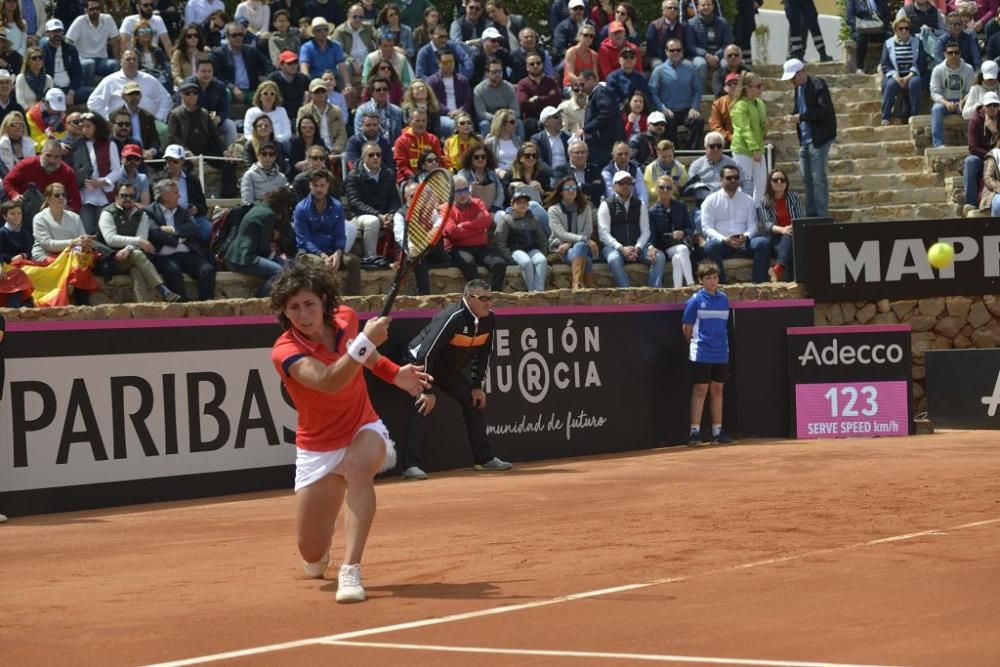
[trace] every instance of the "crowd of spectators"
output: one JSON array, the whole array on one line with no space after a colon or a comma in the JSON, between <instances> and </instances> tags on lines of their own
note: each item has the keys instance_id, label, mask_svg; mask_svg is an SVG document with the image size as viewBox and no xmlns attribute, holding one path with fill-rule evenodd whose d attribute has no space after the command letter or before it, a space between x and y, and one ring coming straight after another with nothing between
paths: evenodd
<instances>
[{"instance_id":1,"label":"crowd of spectators","mask_svg":"<svg viewBox=\"0 0 1000 667\"><path fill-rule=\"evenodd\" d=\"M662 16L644 26L629 1L554 0L545 39L504 0L464 0L450 26L427 0L351 4L337 0L245 0L230 17L219 0L160 1L66 0L52 16L22 14L23 2L0 0L0 66L0 170L5 198L19 202L35 253L7 253L0 246L0 261L37 269L63 251L93 255L92 272L131 274L138 299L187 299L181 275L195 279L200 300L212 297L217 267L260 277L262 296L281 267L297 253L314 253L346 276L345 294L360 290L360 269L387 269L399 258L401 222L412 188L437 167L454 172L457 201L431 265L458 267L469 280L485 265L494 290L502 288L507 265L520 267L526 290L544 290L549 263L571 264L574 288L590 285L593 262L606 261L617 285L628 286L627 262L649 266L648 285L659 286L669 258L674 286L693 284L692 261L741 255L754 257L754 281L765 281L772 256L791 262L774 229L791 224L783 188L773 190L764 160L767 114L761 78L751 72L749 41L755 4L741 1L734 31L713 0L662 0ZM205 197L238 198L243 204L211 222ZM809 34L808 2L790 3L802 34L792 50ZM806 148L812 140L804 100L794 120ZM946 76L942 91L946 113L955 113L952 80ZM209 194L192 166L202 157L212 178ZM57 226L62 244L39 245L38 238ZM681 148L705 152L687 166L674 152ZM702 93L716 94L710 118L701 116ZM821 197L807 192L810 214L826 209ZM66 290L78 304L87 302L87 289ZM426 270L416 276L420 293L430 290ZM791 276L790 265L770 277Z\"/></svg>"}]
</instances>

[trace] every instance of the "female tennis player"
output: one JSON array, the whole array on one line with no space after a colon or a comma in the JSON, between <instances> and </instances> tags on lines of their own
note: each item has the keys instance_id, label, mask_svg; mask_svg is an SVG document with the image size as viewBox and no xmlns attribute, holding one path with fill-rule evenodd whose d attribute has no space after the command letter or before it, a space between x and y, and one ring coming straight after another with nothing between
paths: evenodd
<instances>
[{"instance_id":1,"label":"female tennis player","mask_svg":"<svg viewBox=\"0 0 1000 667\"><path fill-rule=\"evenodd\" d=\"M375 350L387 339L390 318L380 317L369 320L360 334L356 311L339 303L335 276L322 264L305 257L291 262L278 276L273 286L271 305L285 331L272 348L272 360L298 411L296 477L298 546L308 577L322 578L329 561L329 550L338 514L346 496L345 557L339 571L338 602L359 602L366 599L361 579L360 562L376 508L373 478L377 473L395 466L395 450L386 428L374 410L368 396L362 366L369 368L373 374L416 397L433 380L417 365L398 366Z\"/></svg>"}]
</instances>

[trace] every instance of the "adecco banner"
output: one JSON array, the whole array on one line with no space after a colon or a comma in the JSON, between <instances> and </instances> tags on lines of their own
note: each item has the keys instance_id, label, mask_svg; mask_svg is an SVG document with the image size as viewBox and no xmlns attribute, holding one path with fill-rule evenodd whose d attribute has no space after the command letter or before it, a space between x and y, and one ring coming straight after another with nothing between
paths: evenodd
<instances>
[{"instance_id":1,"label":"adecco banner","mask_svg":"<svg viewBox=\"0 0 1000 667\"><path fill-rule=\"evenodd\" d=\"M0 507L12 515L291 486L296 415L270 362L270 348L280 330L270 317L113 322L15 323L8 326L6 384L0 406ZM647 448L686 441L690 387L686 345L680 332L681 304L660 305L498 309L493 353L486 385L488 430L497 454L521 461ZM732 317L733 378L726 392L727 428L742 435L787 436L788 402L784 368L761 361L784 357L784 327L812 323L812 301L736 303ZM458 406L443 399L435 412L424 454L428 470L437 470L472 465L467 436ZM400 447L405 445L405 429L413 399L369 375L368 384L374 405ZM400 362L408 341L429 321L430 311L396 312L384 353ZM776 388L761 406L759 386Z\"/></svg>"},{"instance_id":2,"label":"adecco banner","mask_svg":"<svg viewBox=\"0 0 1000 667\"><path fill-rule=\"evenodd\" d=\"M887 325L883 326L859 326L788 328L787 355L789 382L793 392L792 423L797 438L804 439L839 437L904 436L912 432L910 325Z\"/></svg>"},{"instance_id":3,"label":"adecco banner","mask_svg":"<svg viewBox=\"0 0 1000 667\"><path fill-rule=\"evenodd\" d=\"M851 223L836 223L826 219L813 218L794 221L796 278L805 285L810 296L821 301L872 300L882 298L921 298L933 296L988 294L1000 292L1000 218L987 218ZM932 268L927 259L927 248L939 241L950 243L955 247L955 258L952 264L941 269Z\"/></svg>"}]
</instances>

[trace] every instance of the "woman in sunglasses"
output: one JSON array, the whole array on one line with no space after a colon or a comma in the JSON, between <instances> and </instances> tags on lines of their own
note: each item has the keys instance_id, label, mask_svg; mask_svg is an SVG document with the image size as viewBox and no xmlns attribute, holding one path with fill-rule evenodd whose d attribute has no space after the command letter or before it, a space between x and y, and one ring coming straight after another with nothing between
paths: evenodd
<instances>
[{"instance_id":1,"label":"woman in sunglasses","mask_svg":"<svg viewBox=\"0 0 1000 667\"><path fill-rule=\"evenodd\" d=\"M580 85L577 73L584 70L598 71L598 52L593 48L596 37L596 29L590 23L584 23L577 33L577 40L575 44L567 49L563 63L564 67L563 85L566 90Z\"/></svg>"},{"instance_id":2,"label":"woman in sunglasses","mask_svg":"<svg viewBox=\"0 0 1000 667\"><path fill-rule=\"evenodd\" d=\"M462 112L455 116L455 131L444 143L443 150L451 165L453 173L457 173L461 167L463 157L473 144L479 144L483 141L475 132L472 118L468 113Z\"/></svg>"},{"instance_id":3,"label":"woman in sunglasses","mask_svg":"<svg viewBox=\"0 0 1000 667\"><path fill-rule=\"evenodd\" d=\"M780 169L774 169L768 175L763 199L757 208L758 234L770 238L772 250L777 259L768 271L771 282L794 282L792 223L796 218L807 217L799 195L789 189L787 173Z\"/></svg>"},{"instance_id":4,"label":"woman in sunglasses","mask_svg":"<svg viewBox=\"0 0 1000 667\"><path fill-rule=\"evenodd\" d=\"M140 70L156 78L164 87L171 94L173 90L173 79L171 72L169 59L161 47L156 45L154 31L150 23L141 19L136 25L133 42L133 47L139 60Z\"/></svg>"},{"instance_id":5,"label":"woman in sunglasses","mask_svg":"<svg viewBox=\"0 0 1000 667\"><path fill-rule=\"evenodd\" d=\"M179 86L181 82L195 74L196 68L196 57L205 51L206 47L200 28L195 24L188 24L183 28L180 41L176 44L170 59L170 70L174 86Z\"/></svg>"},{"instance_id":6,"label":"woman in sunglasses","mask_svg":"<svg viewBox=\"0 0 1000 667\"><path fill-rule=\"evenodd\" d=\"M911 23L907 17L895 19L893 26L894 36L886 40L884 44L880 66L883 79L883 95L881 115L881 125L889 126L898 95L906 95L909 103L905 113L901 114L905 122L910 116L918 114L922 91L921 72L925 72L927 55L920 40L911 34Z\"/></svg>"},{"instance_id":7,"label":"woman in sunglasses","mask_svg":"<svg viewBox=\"0 0 1000 667\"><path fill-rule=\"evenodd\" d=\"M91 234L95 234L98 226L98 220L103 210L113 199L112 192L123 173L120 155L117 145L111 139L111 131L108 122L102 117L89 111L81 115L83 136L70 147L70 162L76 173L83 205L79 213L85 229Z\"/></svg>"},{"instance_id":8,"label":"woman in sunglasses","mask_svg":"<svg viewBox=\"0 0 1000 667\"><path fill-rule=\"evenodd\" d=\"M21 72L15 80L15 97L24 109L28 109L39 101L44 99L46 92L54 86L52 77L45 72L43 52L38 47L32 47L27 50Z\"/></svg>"},{"instance_id":9,"label":"woman in sunglasses","mask_svg":"<svg viewBox=\"0 0 1000 667\"><path fill-rule=\"evenodd\" d=\"M285 145L292 137L291 123L288 115L283 105L283 100L277 83L271 80L264 80L258 86L252 98L253 106L246 110L244 121L246 139L251 138L253 122L258 118L265 115L271 119L274 135L274 140Z\"/></svg>"}]
</instances>

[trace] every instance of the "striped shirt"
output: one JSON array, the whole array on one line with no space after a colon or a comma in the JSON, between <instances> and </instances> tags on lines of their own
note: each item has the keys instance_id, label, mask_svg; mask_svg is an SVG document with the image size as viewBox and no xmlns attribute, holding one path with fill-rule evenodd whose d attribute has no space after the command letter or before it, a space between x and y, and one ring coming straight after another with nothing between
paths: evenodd
<instances>
[{"instance_id":1,"label":"striped shirt","mask_svg":"<svg viewBox=\"0 0 1000 667\"><path fill-rule=\"evenodd\" d=\"M715 295L711 295L705 289L701 289L686 302L682 320L683 324L693 325L689 351L689 359L694 362L717 364L727 364L729 360L729 349L727 325L729 314L729 302L725 294L717 289Z\"/></svg>"},{"instance_id":2,"label":"striped shirt","mask_svg":"<svg viewBox=\"0 0 1000 667\"><path fill-rule=\"evenodd\" d=\"M895 45L896 65L896 70L901 73L905 73L913 66L915 55L913 49L914 40L910 40L904 43L896 41Z\"/></svg>"}]
</instances>

